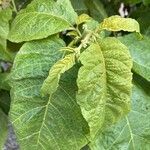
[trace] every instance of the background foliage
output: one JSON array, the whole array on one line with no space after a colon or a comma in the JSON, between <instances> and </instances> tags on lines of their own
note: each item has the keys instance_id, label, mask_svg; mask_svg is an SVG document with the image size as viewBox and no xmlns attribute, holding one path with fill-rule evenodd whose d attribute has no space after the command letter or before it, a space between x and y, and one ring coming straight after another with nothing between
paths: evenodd
<instances>
[{"instance_id":1,"label":"background foliage","mask_svg":"<svg viewBox=\"0 0 150 150\"><path fill-rule=\"evenodd\" d=\"M36 138L39 138L38 144L40 149L68 149L115 150L149 150L150 146L150 63L150 0L127 0L123 1L119 0L71 0L72 7L69 2L62 0L61 5L56 5L50 1L44 0L39 4L37 0L33 0L30 6L31 0L18 0L14 1L4 0L0 0L0 135L0 149L2 149L8 134L7 124L9 120L14 124L19 142L23 150L30 149L36 149ZM124 32L129 28L124 23L123 31L116 32L106 31L100 36L116 37L117 42L108 38L101 43L102 49L107 49L107 44L110 46L109 49L113 49L113 42L117 45L113 51L115 56L119 50L126 50L121 43L127 46L132 57L133 61L132 74L133 72L131 107L129 114L111 126L101 129L94 139L88 140L85 136L89 131L86 121L86 112L84 108L86 105L86 101L82 101L84 96L82 92L77 95L78 104L82 107L80 109L76 102L76 92L78 88L76 84L77 74L79 72L81 78L77 80L79 88L83 89L82 85L88 86L88 82L84 83L85 75L84 69L79 71L80 65L76 65L72 68L75 63L74 54L67 55L64 59L66 65L62 65L61 62L55 63L64 56L64 52L58 52L57 50L69 43L77 33L67 31L69 36L64 31L72 25L79 14L87 14L96 20L89 23L85 23L88 30L94 30L98 23L103 21L104 19L113 15L121 15L127 18L129 17L137 20L140 25L140 31L142 38L135 33ZM92 66L88 66L88 61L91 62L90 58L86 57L87 53L97 57L98 45L93 45L81 56L80 61L88 70ZM93 135L103 119L100 115L94 124L94 130L91 128ZM40 90L42 86L43 91L43 95L54 93L50 99L46 96L41 98ZM53 69L50 73L55 75L55 78L49 77L47 78L49 69L54 65ZM70 9L70 14L62 13L62 7L64 12ZM124 84L129 81L128 76L125 76ZM45 91L50 82L52 85L49 90ZM126 51L126 58L122 59L122 63L129 57ZM52 35L59 32L61 39L58 39L58 35ZM56 70L60 64L63 69ZM43 5L44 9L39 9L39 6ZM65 127L61 128L60 124L65 124ZM23 22L18 21L24 16ZM90 89L83 91L85 93L90 91ZM87 81L93 80L90 78L86 78ZM81 18L78 23L83 23ZM117 111L121 108L114 107ZM103 28L109 28L103 24ZM74 141L76 141L76 147L74 147ZM109 55L104 54L106 59ZM82 29L79 24L79 28L82 32ZM124 64L121 64L119 67L121 68ZM81 111L85 117L81 116ZM11 100L10 97L10 88L11 90ZM27 144L31 141L32 145ZM125 104L120 107L125 107L126 103ZM77 14L73 11L73 7ZM64 74L65 70L69 70ZM93 100L97 101L97 97ZM32 138L27 139L29 136ZM52 6L51 10L49 6ZM21 113L22 115L18 118Z\"/></svg>"}]
</instances>

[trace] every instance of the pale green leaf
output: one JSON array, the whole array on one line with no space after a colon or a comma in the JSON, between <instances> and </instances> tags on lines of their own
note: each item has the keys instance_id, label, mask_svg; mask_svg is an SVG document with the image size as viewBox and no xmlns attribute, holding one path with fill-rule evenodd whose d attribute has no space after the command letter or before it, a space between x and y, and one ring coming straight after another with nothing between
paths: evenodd
<instances>
[{"instance_id":1,"label":"pale green leaf","mask_svg":"<svg viewBox=\"0 0 150 150\"><path fill-rule=\"evenodd\" d=\"M54 64L51 68L49 72L49 74L45 81L44 82L41 89L43 95L47 95L48 94L50 95L54 93L57 89L59 85L59 81L62 74L71 68L72 68L75 63L75 56L74 54L70 54L66 56L65 57Z\"/></svg>"},{"instance_id":2,"label":"pale green leaf","mask_svg":"<svg viewBox=\"0 0 150 150\"><path fill-rule=\"evenodd\" d=\"M12 16L12 12L11 9L7 9L3 10L0 10L0 37L4 39L7 39L7 36L9 32L9 20L10 20Z\"/></svg>"},{"instance_id":3,"label":"pale green leaf","mask_svg":"<svg viewBox=\"0 0 150 150\"><path fill-rule=\"evenodd\" d=\"M82 24L83 23L87 22L92 19L89 15L85 14L80 14L82 15L78 16L76 23L78 25Z\"/></svg>"},{"instance_id":4,"label":"pale green leaf","mask_svg":"<svg viewBox=\"0 0 150 150\"><path fill-rule=\"evenodd\" d=\"M124 18L120 16L116 15L105 19L104 20L100 25L100 29L104 29L110 31L122 31L120 30L131 32L138 32L138 33L140 32L140 28L138 22L136 20L129 18Z\"/></svg>"},{"instance_id":5,"label":"pale green leaf","mask_svg":"<svg viewBox=\"0 0 150 150\"><path fill-rule=\"evenodd\" d=\"M10 20L12 16L12 12L11 9L6 9L4 10L0 10L0 60L11 61L12 61L12 58L10 52L8 52L6 48L7 46L7 38L9 31L9 20Z\"/></svg>"},{"instance_id":6,"label":"pale green leaf","mask_svg":"<svg viewBox=\"0 0 150 150\"><path fill-rule=\"evenodd\" d=\"M0 149L3 149L7 136L7 124L8 126L7 122L8 124L7 120L7 117L3 112L0 107Z\"/></svg>"},{"instance_id":7,"label":"pale green leaf","mask_svg":"<svg viewBox=\"0 0 150 150\"><path fill-rule=\"evenodd\" d=\"M65 46L61 40L52 37L51 39L47 39L39 41L29 42L23 45L23 46L17 55L15 59L12 71L12 80L11 87L12 85L11 93L12 103L10 113L10 117L15 129L21 149L26 150L46 150L68 150L73 149L77 150L84 146L87 142L85 135L85 132L89 132L88 131L87 125L81 114L79 106L76 103L75 95L77 90L76 79L78 68L65 73L62 77L60 81L59 86L57 90L51 97L41 97L40 93L43 82L48 75L49 69L62 57L62 53L58 50Z\"/></svg>"},{"instance_id":8,"label":"pale green leaf","mask_svg":"<svg viewBox=\"0 0 150 150\"><path fill-rule=\"evenodd\" d=\"M118 40L114 38L105 38L102 42L93 44L86 49L81 55L79 59L83 65L79 70L77 83L78 83L78 88L77 101L81 108L84 117L88 123L90 128L90 132L92 139L98 133L103 126L105 127L115 122L127 113L130 109L130 98L132 83L131 85L132 76L131 69L132 65L132 61L127 48Z\"/></svg>"},{"instance_id":9,"label":"pale green leaf","mask_svg":"<svg viewBox=\"0 0 150 150\"><path fill-rule=\"evenodd\" d=\"M95 139L97 140L91 144L91 150L149 150L150 146L150 129L149 131L150 125L150 95L143 90L140 85L136 83L133 87L132 96L132 109L128 116L119 122L115 125L109 128L99 135L99 138ZM149 91L150 86L147 90Z\"/></svg>"},{"instance_id":10,"label":"pale green leaf","mask_svg":"<svg viewBox=\"0 0 150 150\"><path fill-rule=\"evenodd\" d=\"M79 36L77 32L75 31L70 31L65 35L70 36L76 37Z\"/></svg>"},{"instance_id":11,"label":"pale green leaf","mask_svg":"<svg viewBox=\"0 0 150 150\"><path fill-rule=\"evenodd\" d=\"M74 24L77 17L77 15L74 11L69 0L56 0L58 1L52 0L35 0L29 4L27 8L21 11L17 16L13 22L12 25L11 31L9 35L9 40L15 42L29 41L35 39L40 39L48 37L48 36L65 30L73 24Z\"/></svg>"},{"instance_id":12,"label":"pale green leaf","mask_svg":"<svg viewBox=\"0 0 150 150\"><path fill-rule=\"evenodd\" d=\"M133 69L136 73L140 75L147 80L150 81L150 38L145 36L144 35L143 39L139 40L136 36L135 34L129 34L131 35L127 35L119 38L121 41L122 42L129 48L131 55L133 59Z\"/></svg>"}]
</instances>

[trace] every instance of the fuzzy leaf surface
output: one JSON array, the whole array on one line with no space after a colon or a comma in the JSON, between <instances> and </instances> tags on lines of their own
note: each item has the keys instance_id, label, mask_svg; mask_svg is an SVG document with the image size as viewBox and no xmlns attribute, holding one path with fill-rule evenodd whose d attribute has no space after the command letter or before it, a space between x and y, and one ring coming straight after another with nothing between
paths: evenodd
<instances>
[{"instance_id":1,"label":"fuzzy leaf surface","mask_svg":"<svg viewBox=\"0 0 150 150\"><path fill-rule=\"evenodd\" d=\"M132 72L131 74L132 61L127 48L118 40L114 38L106 38L99 43L95 43L88 47L80 56L80 60L83 65L79 70L77 84L78 82L78 88L77 101L81 108L84 117L89 124L91 137L94 138L99 131L103 125L106 126L111 124L115 122L120 118L126 114L130 109L130 100L131 88Z\"/></svg>"},{"instance_id":2,"label":"fuzzy leaf surface","mask_svg":"<svg viewBox=\"0 0 150 150\"><path fill-rule=\"evenodd\" d=\"M91 150L119 150L138 150L136 149L143 150L148 150L150 146L150 129L149 131L150 123L150 101L149 88L147 89L147 93L140 85L136 83L134 83L132 93L132 108L128 116L119 122L115 125L107 129L103 132L102 133L96 141L91 144Z\"/></svg>"},{"instance_id":3,"label":"fuzzy leaf surface","mask_svg":"<svg viewBox=\"0 0 150 150\"><path fill-rule=\"evenodd\" d=\"M11 32L10 32L9 36L9 40L15 42L30 41L30 40L46 38L50 35L66 30L69 27L75 22L77 15L74 11L69 0L56 0L58 1L52 0L35 0L28 5L26 9L22 10L17 16L12 24Z\"/></svg>"},{"instance_id":4,"label":"fuzzy leaf surface","mask_svg":"<svg viewBox=\"0 0 150 150\"><path fill-rule=\"evenodd\" d=\"M104 29L110 31L122 31L120 30L131 32L138 32L138 33L140 32L140 28L138 22L134 19L128 18L124 18L120 16L116 15L105 19L104 20L100 25L100 29Z\"/></svg>"},{"instance_id":5,"label":"fuzzy leaf surface","mask_svg":"<svg viewBox=\"0 0 150 150\"><path fill-rule=\"evenodd\" d=\"M49 74L45 81L44 82L42 86L42 94L46 95L48 94L50 95L56 91L59 85L59 81L62 74L71 68L72 68L75 63L75 56L74 54L70 54L66 56L61 60L60 60L53 65L55 66L52 66L49 72Z\"/></svg>"},{"instance_id":6,"label":"fuzzy leaf surface","mask_svg":"<svg viewBox=\"0 0 150 150\"><path fill-rule=\"evenodd\" d=\"M77 69L67 73L62 77L57 90L51 97L41 97L40 93L43 82L48 75L49 69L62 57L62 53L58 50L65 46L61 40L52 37L52 38L39 41L29 42L23 45L23 46L17 55L15 59L14 64L12 71L12 84L11 96L13 100L12 102L10 114L11 119L16 131L16 132L21 149L26 150L32 149L33 150L41 149L42 150L48 149L49 150L66 150L70 149L75 150L79 149L84 146L87 142L85 135L86 127L86 123L82 116L78 105L76 104L75 95L77 89L76 84L76 79ZM87 130L88 133L88 127Z\"/></svg>"}]
</instances>

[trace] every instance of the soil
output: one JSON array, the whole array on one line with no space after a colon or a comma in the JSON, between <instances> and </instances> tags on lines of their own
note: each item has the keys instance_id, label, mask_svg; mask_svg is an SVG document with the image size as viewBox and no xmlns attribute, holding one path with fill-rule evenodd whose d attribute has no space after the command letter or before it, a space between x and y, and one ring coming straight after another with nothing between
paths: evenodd
<instances>
[{"instance_id":1,"label":"soil","mask_svg":"<svg viewBox=\"0 0 150 150\"><path fill-rule=\"evenodd\" d=\"M17 143L16 137L12 126L10 123L8 126L9 130L7 139L4 147L3 150L19 150L19 145Z\"/></svg>"}]
</instances>

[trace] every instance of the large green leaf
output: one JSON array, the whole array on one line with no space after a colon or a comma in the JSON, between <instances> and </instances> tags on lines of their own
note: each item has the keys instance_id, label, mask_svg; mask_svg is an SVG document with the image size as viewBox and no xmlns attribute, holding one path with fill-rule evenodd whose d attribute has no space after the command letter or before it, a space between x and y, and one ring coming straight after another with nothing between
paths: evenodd
<instances>
[{"instance_id":1,"label":"large green leaf","mask_svg":"<svg viewBox=\"0 0 150 150\"><path fill-rule=\"evenodd\" d=\"M106 38L99 43L93 44L81 54L80 59L83 65L79 71L77 83L78 83L78 88L77 101L81 108L83 116L87 121L89 125L92 138L97 134L103 125L106 126L115 122L121 117L125 115L130 109L130 102L131 84L132 76L131 72L132 62L127 48L118 40L114 38Z\"/></svg>"},{"instance_id":2,"label":"large green leaf","mask_svg":"<svg viewBox=\"0 0 150 150\"><path fill-rule=\"evenodd\" d=\"M50 99L47 97L41 97L40 93L43 82L48 75L48 71L55 62L62 57L59 50L64 45L61 40L56 39L55 40L53 36L51 39L25 43L17 55L15 59L14 64L12 71L12 88L11 92L12 102L10 114L11 119L15 128L15 129L21 149L26 150L32 149L33 150L41 149L43 150L47 149L48 150L67 150L72 149L77 150L84 146L87 142L85 135L85 131L88 132L87 125L81 114L79 107L76 103L75 98L75 94L77 90L76 83L76 77L78 69L74 68L71 72L65 73L61 80L58 88L56 92L52 95Z\"/></svg>"},{"instance_id":3,"label":"large green leaf","mask_svg":"<svg viewBox=\"0 0 150 150\"><path fill-rule=\"evenodd\" d=\"M9 36L9 40L16 42L29 41L35 39L41 39L49 36L50 35L60 32L67 29L71 24L75 23L75 22L77 15L74 11L69 0L56 0L58 1L52 0L35 0L30 4L29 4L27 8L21 11L17 16L12 24L11 32L10 32Z\"/></svg>"},{"instance_id":4,"label":"large green leaf","mask_svg":"<svg viewBox=\"0 0 150 150\"><path fill-rule=\"evenodd\" d=\"M134 32L134 31L139 33L140 31L139 25L137 21L133 19L129 18L122 18L121 16L115 15L116 16L112 16L108 18L104 19L104 20L100 25L100 29L104 29L110 31L121 31L121 30L130 32Z\"/></svg>"},{"instance_id":5,"label":"large green leaf","mask_svg":"<svg viewBox=\"0 0 150 150\"><path fill-rule=\"evenodd\" d=\"M145 78L146 80L150 81L150 60L149 62L150 58L150 38L145 36L144 35L143 39L139 40L136 36L135 34L132 34L124 36L118 39L122 40L120 41L122 42L129 48L131 55L133 59L133 70L138 74Z\"/></svg>"},{"instance_id":6,"label":"large green leaf","mask_svg":"<svg viewBox=\"0 0 150 150\"><path fill-rule=\"evenodd\" d=\"M7 120L7 117L3 112L0 107L0 149L3 149L3 147L7 137L7 124L8 126L7 122L8 124Z\"/></svg>"},{"instance_id":7,"label":"large green leaf","mask_svg":"<svg viewBox=\"0 0 150 150\"><path fill-rule=\"evenodd\" d=\"M74 54L70 54L66 56L61 60L60 60L54 64L54 67L53 65L51 69L50 69L48 77L46 79L43 84L42 89L42 93L45 95L49 94L50 95L54 93L57 89L59 85L59 81L62 74L74 66L72 65L75 65L75 56Z\"/></svg>"},{"instance_id":8,"label":"large green leaf","mask_svg":"<svg viewBox=\"0 0 150 150\"><path fill-rule=\"evenodd\" d=\"M150 146L150 129L149 131L150 125L150 95L143 90L140 85L136 83L133 87L132 98L132 109L128 116L115 125L110 128L109 128L102 133L96 141L91 144L91 150L149 150ZM147 90L149 91L150 86Z\"/></svg>"}]
</instances>

